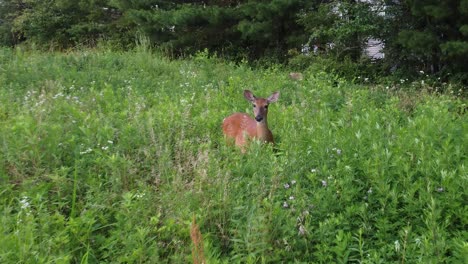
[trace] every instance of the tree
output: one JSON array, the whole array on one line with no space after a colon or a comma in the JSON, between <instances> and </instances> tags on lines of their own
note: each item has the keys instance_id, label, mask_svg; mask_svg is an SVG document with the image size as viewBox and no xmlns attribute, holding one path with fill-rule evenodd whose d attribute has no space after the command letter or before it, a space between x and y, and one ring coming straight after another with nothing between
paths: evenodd
<instances>
[{"instance_id":1,"label":"tree","mask_svg":"<svg viewBox=\"0 0 468 264\"><path fill-rule=\"evenodd\" d=\"M148 37L152 43L163 48L172 50L179 54L190 53L207 48L215 50L220 48L220 46L228 46L231 41L235 38L232 28L236 20L235 16L230 8L230 4L236 1L209 1L207 4L202 1L170 1L148 0L144 1L114 0L113 5L123 12L123 16L120 20L120 25L130 28L132 31L141 33Z\"/></svg>"},{"instance_id":2,"label":"tree","mask_svg":"<svg viewBox=\"0 0 468 264\"><path fill-rule=\"evenodd\" d=\"M299 16L308 5L309 1L295 0L276 0L274 1L249 1L239 7L240 19L236 27L242 38L242 45L248 49L250 56L257 59L264 56L275 57L282 60L286 59L287 51L292 48L296 48L307 41L303 26L298 23Z\"/></svg>"},{"instance_id":3,"label":"tree","mask_svg":"<svg viewBox=\"0 0 468 264\"><path fill-rule=\"evenodd\" d=\"M444 74L451 73L455 75L466 82L468 80L466 74L468 67L466 62L468 58L468 0L407 0L399 2L392 2L388 9L389 16L388 21L388 30L385 35L386 41L386 54L389 54L387 60L398 66L405 71L421 71Z\"/></svg>"},{"instance_id":4,"label":"tree","mask_svg":"<svg viewBox=\"0 0 468 264\"><path fill-rule=\"evenodd\" d=\"M299 21L304 26L309 37L309 44L326 50L328 54L339 60L350 58L354 61L359 60L362 54L364 48L369 38L380 38L383 18L380 14L382 11L382 6L374 3L363 1L321 1L310 6L309 11L303 14Z\"/></svg>"},{"instance_id":5,"label":"tree","mask_svg":"<svg viewBox=\"0 0 468 264\"><path fill-rule=\"evenodd\" d=\"M53 45L60 48L65 48L77 44L94 45L98 39L107 37L114 31L109 29L112 27L112 21L118 17L118 12L108 7L108 0L82 0L78 1L68 0L45 0L41 1L27 0L7 0L4 5L16 7L13 12L9 12L7 16L11 24L10 31L19 39L24 39L30 42L34 42L40 45Z\"/></svg>"},{"instance_id":6,"label":"tree","mask_svg":"<svg viewBox=\"0 0 468 264\"><path fill-rule=\"evenodd\" d=\"M251 58L259 58L266 55L274 55L280 57L287 53L288 48L296 45L301 36L300 26L296 21L299 10L305 6L305 0L245 1L228 1L224 0L200 1L151 1L135 2L128 0L117 0L113 2L124 14L122 21L149 36L153 43L174 50L179 53L189 53L206 48L230 56L238 54L243 54Z\"/></svg>"},{"instance_id":7,"label":"tree","mask_svg":"<svg viewBox=\"0 0 468 264\"><path fill-rule=\"evenodd\" d=\"M0 45L11 46L17 43L22 40L21 36L20 36L13 31L14 23L15 18L19 16L23 9L26 7L23 1L15 0L4 0L0 2Z\"/></svg>"}]
</instances>

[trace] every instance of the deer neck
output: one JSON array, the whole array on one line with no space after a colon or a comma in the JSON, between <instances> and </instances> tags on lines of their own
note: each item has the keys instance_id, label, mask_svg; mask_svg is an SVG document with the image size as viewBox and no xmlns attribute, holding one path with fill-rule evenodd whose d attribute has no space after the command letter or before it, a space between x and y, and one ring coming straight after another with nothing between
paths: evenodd
<instances>
[{"instance_id":1,"label":"deer neck","mask_svg":"<svg viewBox=\"0 0 468 264\"><path fill-rule=\"evenodd\" d=\"M269 141L270 139L270 135L271 133L268 127L267 121L266 119L261 122L257 122L256 127L257 134L257 138L262 141Z\"/></svg>"}]
</instances>

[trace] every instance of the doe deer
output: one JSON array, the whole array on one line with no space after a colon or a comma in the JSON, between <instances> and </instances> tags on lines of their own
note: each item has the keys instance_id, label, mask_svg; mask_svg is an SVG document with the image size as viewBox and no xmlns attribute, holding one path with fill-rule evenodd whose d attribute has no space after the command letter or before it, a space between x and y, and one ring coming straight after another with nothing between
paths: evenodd
<instances>
[{"instance_id":1,"label":"doe deer","mask_svg":"<svg viewBox=\"0 0 468 264\"><path fill-rule=\"evenodd\" d=\"M245 99L249 101L253 104L253 110L255 119L244 113L235 113L224 119L223 124L223 131L226 137L229 138L234 139L235 145L241 148L243 153L245 150L245 146L249 139L255 139L263 142L274 143L274 139L271 131L269 130L267 121L268 107L269 104L277 101L279 97L279 92L275 92L267 98L256 98L251 91L245 89L244 94Z\"/></svg>"}]
</instances>

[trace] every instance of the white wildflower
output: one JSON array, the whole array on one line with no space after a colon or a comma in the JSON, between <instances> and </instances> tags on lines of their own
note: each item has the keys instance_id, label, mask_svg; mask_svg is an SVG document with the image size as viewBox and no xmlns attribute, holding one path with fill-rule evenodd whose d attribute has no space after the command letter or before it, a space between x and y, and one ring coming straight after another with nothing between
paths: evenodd
<instances>
[{"instance_id":1,"label":"white wildflower","mask_svg":"<svg viewBox=\"0 0 468 264\"><path fill-rule=\"evenodd\" d=\"M421 239L420 238L416 238L415 240L415 244L419 247L421 246Z\"/></svg>"},{"instance_id":2,"label":"white wildflower","mask_svg":"<svg viewBox=\"0 0 468 264\"><path fill-rule=\"evenodd\" d=\"M400 251L400 243L397 239L394 243L395 247L395 251L398 252Z\"/></svg>"},{"instance_id":3,"label":"white wildflower","mask_svg":"<svg viewBox=\"0 0 468 264\"><path fill-rule=\"evenodd\" d=\"M328 185L327 181L323 180L321 180L322 185L323 187L327 187Z\"/></svg>"},{"instance_id":4,"label":"white wildflower","mask_svg":"<svg viewBox=\"0 0 468 264\"><path fill-rule=\"evenodd\" d=\"M86 154L88 154L92 152L92 150L93 149L89 148L84 151L80 152L81 155Z\"/></svg>"},{"instance_id":5,"label":"white wildflower","mask_svg":"<svg viewBox=\"0 0 468 264\"><path fill-rule=\"evenodd\" d=\"M25 210L30 208L30 204L28 200L28 197L25 196L24 195L20 201L21 209Z\"/></svg>"},{"instance_id":6,"label":"white wildflower","mask_svg":"<svg viewBox=\"0 0 468 264\"><path fill-rule=\"evenodd\" d=\"M336 152L337 155L341 155L342 151L342 150L335 147L331 149L333 150L332 151Z\"/></svg>"},{"instance_id":7,"label":"white wildflower","mask_svg":"<svg viewBox=\"0 0 468 264\"><path fill-rule=\"evenodd\" d=\"M306 231L304 226L303 225L299 225L299 235L303 236L304 235L306 234Z\"/></svg>"}]
</instances>

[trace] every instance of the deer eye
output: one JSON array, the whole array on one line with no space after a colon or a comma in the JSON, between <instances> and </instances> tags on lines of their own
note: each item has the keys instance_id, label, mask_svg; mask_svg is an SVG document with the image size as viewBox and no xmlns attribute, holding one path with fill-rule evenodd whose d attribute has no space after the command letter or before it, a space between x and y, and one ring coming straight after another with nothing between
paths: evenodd
<instances>
[{"instance_id":1,"label":"deer eye","mask_svg":"<svg viewBox=\"0 0 468 264\"><path fill-rule=\"evenodd\" d=\"M256 106L254 103L253 105L254 109Z\"/></svg>"},{"instance_id":2,"label":"deer eye","mask_svg":"<svg viewBox=\"0 0 468 264\"><path fill-rule=\"evenodd\" d=\"M265 109L268 109L268 105L267 106L266 104Z\"/></svg>"}]
</instances>

